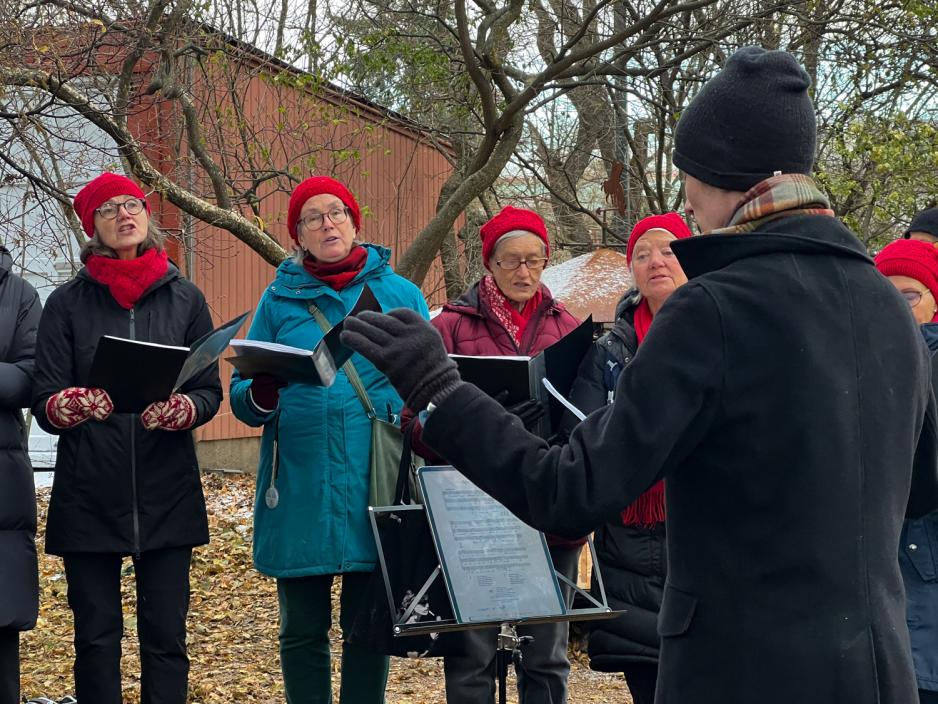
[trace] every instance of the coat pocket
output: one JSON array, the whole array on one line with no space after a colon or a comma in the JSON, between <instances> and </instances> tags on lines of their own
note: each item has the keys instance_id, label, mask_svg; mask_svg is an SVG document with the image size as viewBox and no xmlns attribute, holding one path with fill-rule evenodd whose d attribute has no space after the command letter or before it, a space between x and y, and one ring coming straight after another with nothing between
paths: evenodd
<instances>
[{"instance_id":1,"label":"coat pocket","mask_svg":"<svg viewBox=\"0 0 938 704\"><path fill-rule=\"evenodd\" d=\"M661 637L672 637L684 634L689 628L695 612L698 600L694 595L676 588L672 584L666 583L661 608L658 619L658 632Z\"/></svg>"},{"instance_id":2,"label":"coat pocket","mask_svg":"<svg viewBox=\"0 0 938 704\"><path fill-rule=\"evenodd\" d=\"M901 549L909 561L913 565L923 581L928 582L938 582L938 511L921 518L907 521L904 539Z\"/></svg>"}]
</instances>

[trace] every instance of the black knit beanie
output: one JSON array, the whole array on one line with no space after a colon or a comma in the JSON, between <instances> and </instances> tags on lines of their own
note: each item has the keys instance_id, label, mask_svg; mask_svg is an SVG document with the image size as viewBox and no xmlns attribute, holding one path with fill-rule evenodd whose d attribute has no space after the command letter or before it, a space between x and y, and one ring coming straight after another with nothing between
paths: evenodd
<instances>
[{"instance_id":1,"label":"black knit beanie","mask_svg":"<svg viewBox=\"0 0 938 704\"><path fill-rule=\"evenodd\" d=\"M938 207L934 207L919 212L913 219L908 230L904 234L904 238L909 238L912 232L924 232L933 236L938 237Z\"/></svg>"},{"instance_id":2,"label":"black knit beanie","mask_svg":"<svg viewBox=\"0 0 938 704\"><path fill-rule=\"evenodd\" d=\"M759 47L751 46L740 49L728 59L724 68L704 85L680 116L675 132L673 162L676 167L703 182L724 190L745 191L776 172L810 174L815 160L816 132L815 110L808 93L810 78L792 55L782 51L767 51Z\"/></svg>"}]
</instances>

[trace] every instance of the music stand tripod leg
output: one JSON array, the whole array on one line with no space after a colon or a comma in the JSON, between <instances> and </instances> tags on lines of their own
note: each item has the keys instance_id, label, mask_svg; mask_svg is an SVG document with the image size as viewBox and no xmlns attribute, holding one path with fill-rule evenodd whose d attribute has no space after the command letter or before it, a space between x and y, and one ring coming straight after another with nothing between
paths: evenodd
<instances>
[{"instance_id":1,"label":"music stand tripod leg","mask_svg":"<svg viewBox=\"0 0 938 704\"><path fill-rule=\"evenodd\" d=\"M499 695L498 704L507 704L507 677L509 664L514 663L517 672L521 665L522 659L521 646L534 640L532 635L518 636L515 623L506 622L501 624L500 631L497 637L496 662L496 671Z\"/></svg>"}]
</instances>

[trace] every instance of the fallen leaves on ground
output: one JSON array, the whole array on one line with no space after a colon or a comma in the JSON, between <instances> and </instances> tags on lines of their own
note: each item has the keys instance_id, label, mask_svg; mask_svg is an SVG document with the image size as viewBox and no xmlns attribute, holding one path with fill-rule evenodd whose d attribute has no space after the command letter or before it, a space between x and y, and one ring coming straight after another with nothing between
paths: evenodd
<instances>
[{"instance_id":1,"label":"fallen leaves on ground","mask_svg":"<svg viewBox=\"0 0 938 704\"><path fill-rule=\"evenodd\" d=\"M188 650L191 662L190 704L218 704L236 702L266 704L285 701L277 647L278 609L275 582L253 570L251 554L253 478L245 475L208 473L203 476L212 542L195 550L191 575L192 596L188 622ZM27 697L45 695L56 699L74 691L72 676L72 619L67 603L67 586L61 559L40 554L40 613L37 628L22 638L22 692ZM387 704L445 704L442 661L438 659L409 660L393 658L387 689ZM629 704L631 700L621 676L589 671L584 653L571 649L570 704ZM125 704L140 704L139 653L136 636L135 595L131 561L126 559L122 576L124 627L122 670ZM331 632L335 699L338 703L340 634L335 626ZM37 539L41 547L49 489L39 491L40 533ZM509 685L509 702L518 702L513 673ZM334 624L338 624L338 588L333 590Z\"/></svg>"}]
</instances>

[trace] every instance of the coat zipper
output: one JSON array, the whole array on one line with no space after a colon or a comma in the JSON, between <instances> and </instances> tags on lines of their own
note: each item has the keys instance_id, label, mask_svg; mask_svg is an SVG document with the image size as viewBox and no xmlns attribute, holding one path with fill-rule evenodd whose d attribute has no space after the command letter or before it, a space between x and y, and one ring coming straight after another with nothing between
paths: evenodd
<instances>
[{"instance_id":1,"label":"coat zipper","mask_svg":"<svg viewBox=\"0 0 938 704\"><path fill-rule=\"evenodd\" d=\"M136 463L135 440L135 418L133 414L128 414L130 429L131 478L132 500L132 512L134 543L134 554L138 559L141 553L140 544L139 512L138 508L137 485ZM132 306L130 310L130 317L129 336L131 340L135 340L135 310Z\"/></svg>"}]
</instances>

